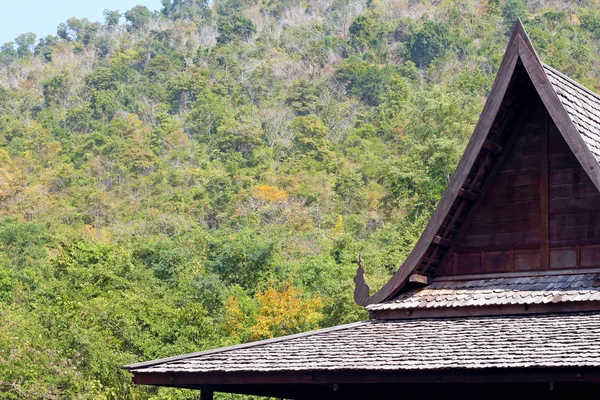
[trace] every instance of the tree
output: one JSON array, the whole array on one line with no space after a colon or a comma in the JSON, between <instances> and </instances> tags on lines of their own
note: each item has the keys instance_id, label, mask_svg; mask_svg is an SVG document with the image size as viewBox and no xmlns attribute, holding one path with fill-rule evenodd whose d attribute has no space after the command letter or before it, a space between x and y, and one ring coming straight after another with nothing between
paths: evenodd
<instances>
[{"instance_id":1,"label":"tree","mask_svg":"<svg viewBox=\"0 0 600 400\"><path fill-rule=\"evenodd\" d=\"M311 299L303 298L303 293L288 282L280 288L276 288L272 286L263 291L259 292L256 296L260 304L256 324L250 328L251 336L252 340L266 339L286 335L303 332L316 329L323 316L320 311L322 307L322 300L318 297Z\"/></svg>"},{"instance_id":2,"label":"tree","mask_svg":"<svg viewBox=\"0 0 600 400\"><path fill-rule=\"evenodd\" d=\"M34 47L37 36L33 33L26 33L20 35L15 39L15 43L17 46L16 50L19 57L30 57L33 53Z\"/></svg>"},{"instance_id":3,"label":"tree","mask_svg":"<svg viewBox=\"0 0 600 400\"><path fill-rule=\"evenodd\" d=\"M379 66L353 57L344 61L336 72L336 76L340 81L344 83L349 94L358 96L365 104L372 106L377 106L381 100L381 95L389 90L390 81L394 79L398 75L398 71L392 66Z\"/></svg>"},{"instance_id":4,"label":"tree","mask_svg":"<svg viewBox=\"0 0 600 400\"><path fill-rule=\"evenodd\" d=\"M425 68L436 58L443 56L448 50L452 44L450 37L450 32L447 26L442 22L437 22L430 20L424 20L420 27L412 31L409 35L406 41L406 45L411 59L419 68Z\"/></svg>"},{"instance_id":5,"label":"tree","mask_svg":"<svg viewBox=\"0 0 600 400\"><path fill-rule=\"evenodd\" d=\"M121 15L118 10L112 10L106 9L102 12L105 18L105 23L109 28L114 29L119 23Z\"/></svg>"},{"instance_id":6,"label":"tree","mask_svg":"<svg viewBox=\"0 0 600 400\"><path fill-rule=\"evenodd\" d=\"M123 13L127 23L127 30L131 32L141 31L146 28L152 17L152 12L145 6L139 5Z\"/></svg>"},{"instance_id":7,"label":"tree","mask_svg":"<svg viewBox=\"0 0 600 400\"><path fill-rule=\"evenodd\" d=\"M218 43L226 44L237 38L244 40L248 40L253 33L255 33L256 29L252 21L241 13L237 13L232 15L218 16L217 24L219 35L217 39Z\"/></svg>"},{"instance_id":8,"label":"tree","mask_svg":"<svg viewBox=\"0 0 600 400\"><path fill-rule=\"evenodd\" d=\"M68 95L70 90L68 83L68 74L65 72L57 75L42 83L43 92L46 105L49 106L53 104L58 104L64 107L68 99Z\"/></svg>"},{"instance_id":9,"label":"tree","mask_svg":"<svg viewBox=\"0 0 600 400\"><path fill-rule=\"evenodd\" d=\"M375 16L371 13L367 13L359 16L353 21L349 28L350 41L355 47L360 48L378 47L386 38L386 26Z\"/></svg>"},{"instance_id":10,"label":"tree","mask_svg":"<svg viewBox=\"0 0 600 400\"><path fill-rule=\"evenodd\" d=\"M52 61L53 48L57 41L56 37L51 35L47 35L46 37L40 39L38 43L35 47L35 55L43 57L44 60L48 62Z\"/></svg>"},{"instance_id":11,"label":"tree","mask_svg":"<svg viewBox=\"0 0 600 400\"><path fill-rule=\"evenodd\" d=\"M161 13L166 17L174 20L181 19L195 19L210 16L209 0L162 0L161 2L162 6Z\"/></svg>"},{"instance_id":12,"label":"tree","mask_svg":"<svg viewBox=\"0 0 600 400\"><path fill-rule=\"evenodd\" d=\"M291 108L298 115L303 116L316 112L319 100L318 96L319 90L315 84L306 80L298 80L293 82L289 89L285 102L285 104Z\"/></svg>"},{"instance_id":13,"label":"tree","mask_svg":"<svg viewBox=\"0 0 600 400\"><path fill-rule=\"evenodd\" d=\"M362 207L366 197L363 191L364 183L362 174L349 168L344 168L344 170L336 176L335 182L333 188L336 194L339 198L343 208L346 210L351 212Z\"/></svg>"},{"instance_id":14,"label":"tree","mask_svg":"<svg viewBox=\"0 0 600 400\"><path fill-rule=\"evenodd\" d=\"M0 46L0 63L6 65L11 62L15 60L18 56L18 54L14 47L14 43L12 42L8 42Z\"/></svg>"},{"instance_id":15,"label":"tree","mask_svg":"<svg viewBox=\"0 0 600 400\"><path fill-rule=\"evenodd\" d=\"M580 17L581 25L584 29L590 32L596 39L600 39L600 11L594 10L589 10L589 11L582 13Z\"/></svg>"},{"instance_id":16,"label":"tree","mask_svg":"<svg viewBox=\"0 0 600 400\"><path fill-rule=\"evenodd\" d=\"M304 157L311 158L317 161L326 163L331 161L333 155L329 147L329 142L327 138L328 133L328 129L319 118L310 115L303 117L297 117L292 123L292 128L295 132L294 141L295 151Z\"/></svg>"},{"instance_id":17,"label":"tree","mask_svg":"<svg viewBox=\"0 0 600 400\"><path fill-rule=\"evenodd\" d=\"M504 19L504 23L508 33L510 31L518 19L524 20L527 16L527 8L525 0L506 0L502 12Z\"/></svg>"},{"instance_id":18,"label":"tree","mask_svg":"<svg viewBox=\"0 0 600 400\"><path fill-rule=\"evenodd\" d=\"M275 243L261 239L259 235L246 231L220 238L213 239L209 242L207 266L210 271L219 275L222 281L229 285L236 284L251 292L255 291L262 279L266 278L273 266L276 252Z\"/></svg>"}]
</instances>

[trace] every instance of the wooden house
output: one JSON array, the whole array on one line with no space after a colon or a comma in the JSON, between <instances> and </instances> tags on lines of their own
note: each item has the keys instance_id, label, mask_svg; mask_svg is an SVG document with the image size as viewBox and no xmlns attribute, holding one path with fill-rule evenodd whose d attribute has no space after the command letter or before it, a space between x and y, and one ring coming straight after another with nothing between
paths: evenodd
<instances>
[{"instance_id":1,"label":"wooden house","mask_svg":"<svg viewBox=\"0 0 600 400\"><path fill-rule=\"evenodd\" d=\"M299 399L388 399L419 395L427 398L486 399L533 398L600 398L600 97L539 60L521 24L517 23L483 112L452 179L430 221L405 263L381 290L371 294L360 267L356 277L355 301L369 310L372 319L348 325L126 366L136 383L199 389L206 400L216 391Z\"/></svg>"}]
</instances>

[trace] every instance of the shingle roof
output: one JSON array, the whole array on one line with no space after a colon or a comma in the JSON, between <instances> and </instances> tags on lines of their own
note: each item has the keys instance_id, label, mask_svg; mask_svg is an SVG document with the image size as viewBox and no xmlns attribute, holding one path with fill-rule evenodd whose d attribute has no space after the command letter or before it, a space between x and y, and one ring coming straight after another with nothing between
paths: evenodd
<instances>
[{"instance_id":1,"label":"shingle roof","mask_svg":"<svg viewBox=\"0 0 600 400\"><path fill-rule=\"evenodd\" d=\"M385 321L371 321L288 339L251 344L243 348L224 348L193 356L142 368L129 367L135 374L152 373L283 371L309 371L360 370L381 371L506 368L583 367L600 367L600 313L564 314L519 317L479 317Z\"/></svg>"},{"instance_id":2,"label":"shingle roof","mask_svg":"<svg viewBox=\"0 0 600 400\"><path fill-rule=\"evenodd\" d=\"M600 96L574 81L565 75L542 63L545 72L553 88L557 94L562 104L590 150L598 162L600 162Z\"/></svg>"},{"instance_id":3,"label":"shingle roof","mask_svg":"<svg viewBox=\"0 0 600 400\"><path fill-rule=\"evenodd\" d=\"M472 307L492 306L514 304L534 304L600 301L600 274L594 273L577 274L550 276L511 277L488 279L439 280L432 283L428 286L403 293L391 301L367 306L369 311L386 310Z\"/></svg>"}]
</instances>

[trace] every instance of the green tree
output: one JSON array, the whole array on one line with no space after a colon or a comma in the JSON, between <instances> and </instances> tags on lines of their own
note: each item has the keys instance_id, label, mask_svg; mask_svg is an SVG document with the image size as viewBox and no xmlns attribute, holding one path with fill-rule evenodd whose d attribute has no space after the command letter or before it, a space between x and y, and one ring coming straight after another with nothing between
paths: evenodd
<instances>
[{"instance_id":1,"label":"green tree","mask_svg":"<svg viewBox=\"0 0 600 400\"><path fill-rule=\"evenodd\" d=\"M34 47L36 40L36 35L33 33L25 33L18 36L14 41L17 47L16 52L19 57L30 57L33 53Z\"/></svg>"},{"instance_id":2,"label":"green tree","mask_svg":"<svg viewBox=\"0 0 600 400\"><path fill-rule=\"evenodd\" d=\"M442 22L438 22L430 20L424 20L420 27L412 31L407 38L406 44L411 60L420 68L426 68L436 58L444 56L452 44L450 35L450 31L446 25Z\"/></svg>"},{"instance_id":3,"label":"green tree","mask_svg":"<svg viewBox=\"0 0 600 400\"><path fill-rule=\"evenodd\" d=\"M132 32L140 31L146 28L152 17L152 13L146 6L138 5L124 13L124 16L127 23L127 29Z\"/></svg>"},{"instance_id":4,"label":"green tree","mask_svg":"<svg viewBox=\"0 0 600 400\"><path fill-rule=\"evenodd\" d=\"M235 284L239 285L247 290L253 291L257 289L259 283L272 270L276 252L274 243L261 240L259 235L255 235L250 232L242 232L229 236L209 241L207 266L213 272L219 275L223 282L230 284Z\"/></svg>"},{"instance_id":5,"label":"green tree","mask_svg":"<svg viewBox=\"0 0 600 400\"><path fill-rule=\"evenodd\" d=\"M507 30L510 31L518 19L525 20L527 16L527 8L525 0L506 0L506 1L502 10L502 14L504 18L504 22Z\"/></svg>"},{"instance_id":6,"label":"green tree","mask_svg":"<svg viewBox=\"0 0 600 400\"><path fill-rule=\"evenodd\" d=\"M237 38L244 40L248 40L252 34L256 33L256 28L251 20L240 13L236 13L231 15L218 16L217 23L219 35L217 39L218 43L226 44Z\"/></svg>"},{"instance_id":7,"label":"green tree","mask_svg":"<svg viewBox=\"0 0 600 400\"><path fill-rule=\"evenodd\" d=\"M114 10L104 9L103 14L105 19L105 23L109 28L114 29L119 23L121 16L121 15L118 10Z\"/></svg>"},{"instance_id":8,"label":"green tree","mask_svg":"<svg viewBox=\"0 0 600 400\"><path fill-rule=\"evenodd\" d=\"M312 113L316 113L319 101L319 89L314 83L304 80L298 80L293 82L288 91L288 94L285 100L285 104L291 108L297 115L303 116Z\"/></svg>"}]
</instances>

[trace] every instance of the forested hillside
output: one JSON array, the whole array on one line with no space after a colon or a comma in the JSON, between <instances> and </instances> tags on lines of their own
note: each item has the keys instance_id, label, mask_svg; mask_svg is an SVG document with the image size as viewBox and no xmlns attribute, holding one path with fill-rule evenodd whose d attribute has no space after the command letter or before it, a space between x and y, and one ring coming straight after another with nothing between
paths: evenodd
<instances>
[{"instance_id":1,"label":"forested hillside","mask_svg":"<svg viewBox=\"0 0 600 400\"><path fill-rule=\"evenodd\" d=\"M466 0L454 1L366 0L163 0L153 11L141 5L127 11L106 11L103 23L73 17L58 26L56 35L39 38L27 33L0 47L0 399L126 398L147 399L195 398L198 393L133 386L120 365L366 319L366 314L352 300L357 254L362 253L370 286L375 290L399 267L419 235L452 174L489 91L515 18L521 17L542 60L595 90L600 90L600 3L596 0L572 2L553 0Z\"/></svg>"}]
</instances>

